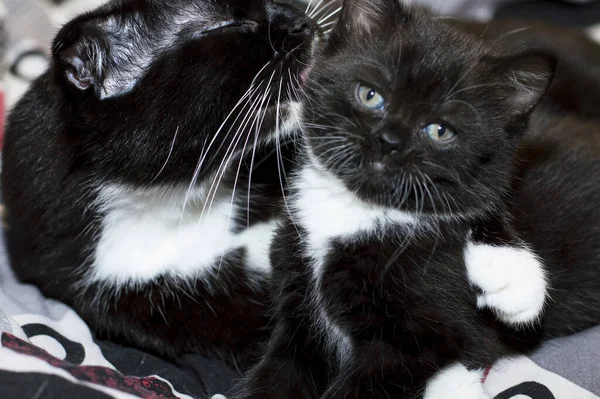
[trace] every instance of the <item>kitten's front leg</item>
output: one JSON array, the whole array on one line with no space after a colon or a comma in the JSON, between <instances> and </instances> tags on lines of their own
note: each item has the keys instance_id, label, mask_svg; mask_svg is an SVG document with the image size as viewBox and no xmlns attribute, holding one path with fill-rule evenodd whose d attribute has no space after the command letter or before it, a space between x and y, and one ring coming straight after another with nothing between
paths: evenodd
<instances>
[{"instance_id":1,"label":"kitten's front leg","mask_svg":"<svg viewBox=\"0 0 600 399\"><path fill-rule=\"evenodd\" d=\"M547 281L543 264L537 255L520 240L512 230L505 218L497 217L486 221L480 225L475 227L472 234L467 243L464 256L469 278L471 282L482 290L482 294L478 296L477 304L479 308L487 307L493 310L501 320L510 325L517 325L535 322L541 315L547 297Z\"/></svg>"},{"instance_id":2,"label":"kitten's front leg","mask_svg":"<svg viewBox=\"0 0 600 399\"><path fill-rule=\"evenodd\" d=\"M402 354L398 349L380 341L374 341L358 347L353 363L349 364L339 372L337 376L321 399L369 399L373 398L390 399L411 399L415 398L430 399L492 399L482 385L483 370L469 370L459 362L443 367L437 374L432 371L431 365L419 357L412 357L406 353Z\"/></svg>"},{"instance_id":3,"label":"kitten's front leg","mask_svg":"<svg viewBox=\"0 0 600 399\"><path fill-rule=\"evenodd\" d=\"M321 390L319 386L325 385L323 379L327 377L327 367L324 359L316 342L312 340L307 329L281 321L274 331L267 352L258 364L247 373L236 391L235 399L317 399Z\"/></svg>"}]
</instances>

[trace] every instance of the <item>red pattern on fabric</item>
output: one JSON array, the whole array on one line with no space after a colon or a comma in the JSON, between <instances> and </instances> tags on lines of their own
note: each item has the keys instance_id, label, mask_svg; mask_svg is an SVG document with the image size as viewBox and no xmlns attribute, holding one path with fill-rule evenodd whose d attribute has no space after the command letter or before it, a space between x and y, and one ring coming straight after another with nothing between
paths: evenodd
<instances>
[{"instance_id":1,"label":"red pattern on fabric","mask_svg":"<svg viewBox=\"0 0 600 399\"><path fill-rule=\"evenodd\" d=\"M141 378L125 376L117 371L106 367L96 366L84 366L74 365L57 358L42 349L24 341L19 339L12 335L3 333L1 340L1 345L18 353L34 357L43 360L54 367L66 371L78 380L84 382L110 388L146 399L180 399L173 392L170 386L160 379L153 377L141 377Z\"/></svg>"},{"instance_id":2,"label":"red pattern on fabric","mask_svg":"<svg viewBox=\"0 0 600 399\"><path fill-rule=\"evenodd\" d=\"M481 379L481 383L484 384L486 381L488 377L492 367L491 365L485 368L484 371L483 375Z\"/></svg>"}]
</instances>

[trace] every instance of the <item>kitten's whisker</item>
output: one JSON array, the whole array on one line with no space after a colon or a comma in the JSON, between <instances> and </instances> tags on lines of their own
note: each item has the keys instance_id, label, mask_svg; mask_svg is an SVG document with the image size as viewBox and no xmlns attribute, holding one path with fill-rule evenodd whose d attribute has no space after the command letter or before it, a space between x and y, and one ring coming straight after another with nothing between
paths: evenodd
<instances>
[{"instance_id":1,"label":"kitten's whisker","mask_svg":"<svg viewBox=\"0 0 600 399\"><path fill-rule=\"evenodd\" d=\"M401 195L400 206L403 206L408 200L408 198L410 194L410 187L407 183L407 178L406 173L404 170L402 174L401 184L402 190Z\"/></svg>"},{"instance_id":2,"label":"kitten's whisker","mask_svg":"<svg viewBox=\"0 0 600 399\"><path fill-rule=\"evenodd\" d=\"M327 154L333 151L334 152L345 148L351 145L348 143L340 146L337 146L330 148L319 154L320 159L321 158L325 158L325 154ZM334 155L339 155L336 153L334 153Z\"/></svg>"},{"instance_id":3,"label":"kitten's whisker","mask_svg":"<svg viewBox=\"0 0 600 399\"><path fill-rule=\"evenodd\" d=\"M425 201L425 191L423 190L422 183L418 178L415 179L416 183L416 184L420 193L420 199L421 197L420 204L418 214L422 214L423 212Z\"/></svg>"},{"instance_id":4,"label":"kitten's whisker","mask_svg":"<svg viewBox=\"0 0 600 399\"><path fill-rule=\"evenodd\" d=\"M443 101L444 100L453 96L453 92L466 77L468 76L472 69L472 67L466 69L466 70L455 83L447 92L447 93L442 96Z\"/></svg>"},{"instance_id":5,"label":"kitten's whisker","mask_svg":"<svg viewBox=\"0 0 600 399\"><path fill-rule=\"evenodd\" d=\"M158 178L162 173L166 167L169 161L174 149L175 144L180 127L179 125L176 129L175 134L173 139L165 162L160 170L156 176L151 180L150 185L152 185Z\"/></svg>"},{"instance_id":6,"label":"kitten's whisker","mask_svg":"<svg viewBox=\"0 0 600 399\"><path fill-rule=\"evenodd\" d=\"M324 137L312 137L311 136L310 141L318 141L320 140L325 141L341 139L348 141L348 137L346 136L326 136Z\"/></svg>"},{"instance_id":7,"label":"kitten's whisker","mask_svg":"<svg viewBox=\"0 0 600 399\"><path fill-rule=\"evenodd\" d=\"M418 172L422 179L423 179L422 184L428 198L429 198L432 208L434 216L437 217L438 213L435 205L435 201L434 197L429 189L427 182L427 179L423 172L419 170Z\"/></svg>"},{"instance_id":8,"label":"kitten's whisker","mask_svg":"<svg viewBox=\"0 0 600 399\"><path fill-rule=\"evenodd\" d=\"M357 155L352 153L353 154L349 154L351 155L347 157L346 161L339 165L338 170L339 170L343 171L346 166L350 161L354 160L357 156ZM352 152L354 152L353 150Z\"/></svg>"},{"instance_id":9,"label":"kitten's whisker","mask_svg":"<svg viewBox=\"0 0 600 399\"><path fill-rule=\"evenodd\" d=\"M446 100L446 103L458 103L464 105L469 108L471 109L480 123L481 123L482 119L480 114L476 108L468 103L464 101L455 99L450 99L452 100Z\"/></svg>"},{"instance_id":10,"label":"kitten's whisker","mask_svg":"<svg viewBox=\"0 0 600 399\"><path fill-rule=\"evenodd\" d=\"M460 93L470 90L479 89L479 88L496 86L499 84L495 83L489 83L485 84L481 84L469 86L459 90L454 91L454 92L449 95L445 96L442 101L448 101L453 97Z\"/></svg>"},{"instance_id":11,"label":"kitten's whisker","mask_svg":"<svg viewBox=\"0 0 600 399\"><path fill-rule=\"evenodd\" d=\"M382 279L388 274L390 268L402 254L410 244L412 240L413 236L410 232L407 231L402 241L399 245L397 249L393 252L388 261L383 267L383 271L381 275Z\"/></svg>"},{"instance_id":12,"label":"kitten's whisker","mask_svg":"<svg viewBox=\"0 0 600 399\"><path fill-rule=\"evenodd\" d=\"M442 199L443 195L442 194L429 175L428 175L424 173L424 177L428 180L436 194L437 194L438 198ZM447 212L450 213L449 205L447 202L447 198L446 201L448 208Z\"/></svg>"},{"instance_id":13,"label":"kitten's whisker","mask_svg":"<svg viewBox=\"0 0 600 399\"><path fill-rule=\"evenodd\" d=\"M345 160L347 155L350 156L354 153L354 148L349 144L340 146L335 149L340 152L335 154L324 162L324 165L326 168L336 170L336 165L341 162Z\"/></svg>"}]
</instances>

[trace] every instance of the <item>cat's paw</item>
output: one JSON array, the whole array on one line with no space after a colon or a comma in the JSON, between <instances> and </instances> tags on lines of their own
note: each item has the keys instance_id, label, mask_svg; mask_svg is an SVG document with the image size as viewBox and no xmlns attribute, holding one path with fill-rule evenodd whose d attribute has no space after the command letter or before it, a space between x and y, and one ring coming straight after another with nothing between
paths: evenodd
<instances>
[{"instance_id":1,"label":"cat's paw","mask_svg":"<svg viewBox=\"0 0 600 399\"><path fill-rule=\"evenodd\" d=\"M547 290L547 283L544 268L538 257L528 249L510 246L494 246L482 244L469 243L465 251L465 260L469 278L471 282L482 290L482 294L478 296L477 304L479 308L487 307L493 310L501 320L512 325L526 324L534 321L540 316L546 300Z\"/></svg>"},{"instance_id":2,"label":"cat's paw","mask_svg":"<svg viewBox=\"0 0 600 399\"><path fill-rule=\"evenodd\" d=\"M483 370L468 370L463 364L457 363L442 370L429 381L426 387L423 399L490 399L493 397L487 393L482 384Z\"/></svg>"}]
</instances>

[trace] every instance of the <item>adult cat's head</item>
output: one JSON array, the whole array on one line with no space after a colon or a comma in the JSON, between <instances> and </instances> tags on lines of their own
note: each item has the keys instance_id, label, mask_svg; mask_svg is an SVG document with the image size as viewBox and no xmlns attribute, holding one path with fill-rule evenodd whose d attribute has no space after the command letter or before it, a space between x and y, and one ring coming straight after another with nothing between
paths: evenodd
<instances>
[{"instance_id":1,"label":"adult cat's head","mask_svg":"<svg viewBox=\"0 0 600 399\"><path fill-rule=\"evenodd\" d=\"M189 182L198 165L196 179L214 173L223 159L232 160L245 150L251 151L255 142L269 139L274 127L276 103L285 105L291 98L294 81L311 55L314 36L314 24L301 12L289 6L266 0L114 0L99 9L81 16L66 25L56 37L53 47L52 81L60 86L68 105L60 109L68 115L65 130L74 150L77 170L91 169L96 176L119 182L138 184ZM255 133L261 125L265 132L255 139ZM283 105L280 115L285 119L286 109Z\"/></svg>"},{"instance_id":2,"label":"adult cat's head","mask_svg":"<svg viewBox=\"0 0 600 399\"><path fill-rule=\"evenodd\" d=\"M468 214L491 206L509 185L512 158L521 138L526 131L530 114L547 89L554 71L554 59L539 53L496 55L481 42L458 31L443 20L424 11L401 4L398 0L346 0L341 16L328 41L315 58L305 83L306 98L301 117L312 158L364 201L411 212Z\"/></svg>"}]
</instances>

